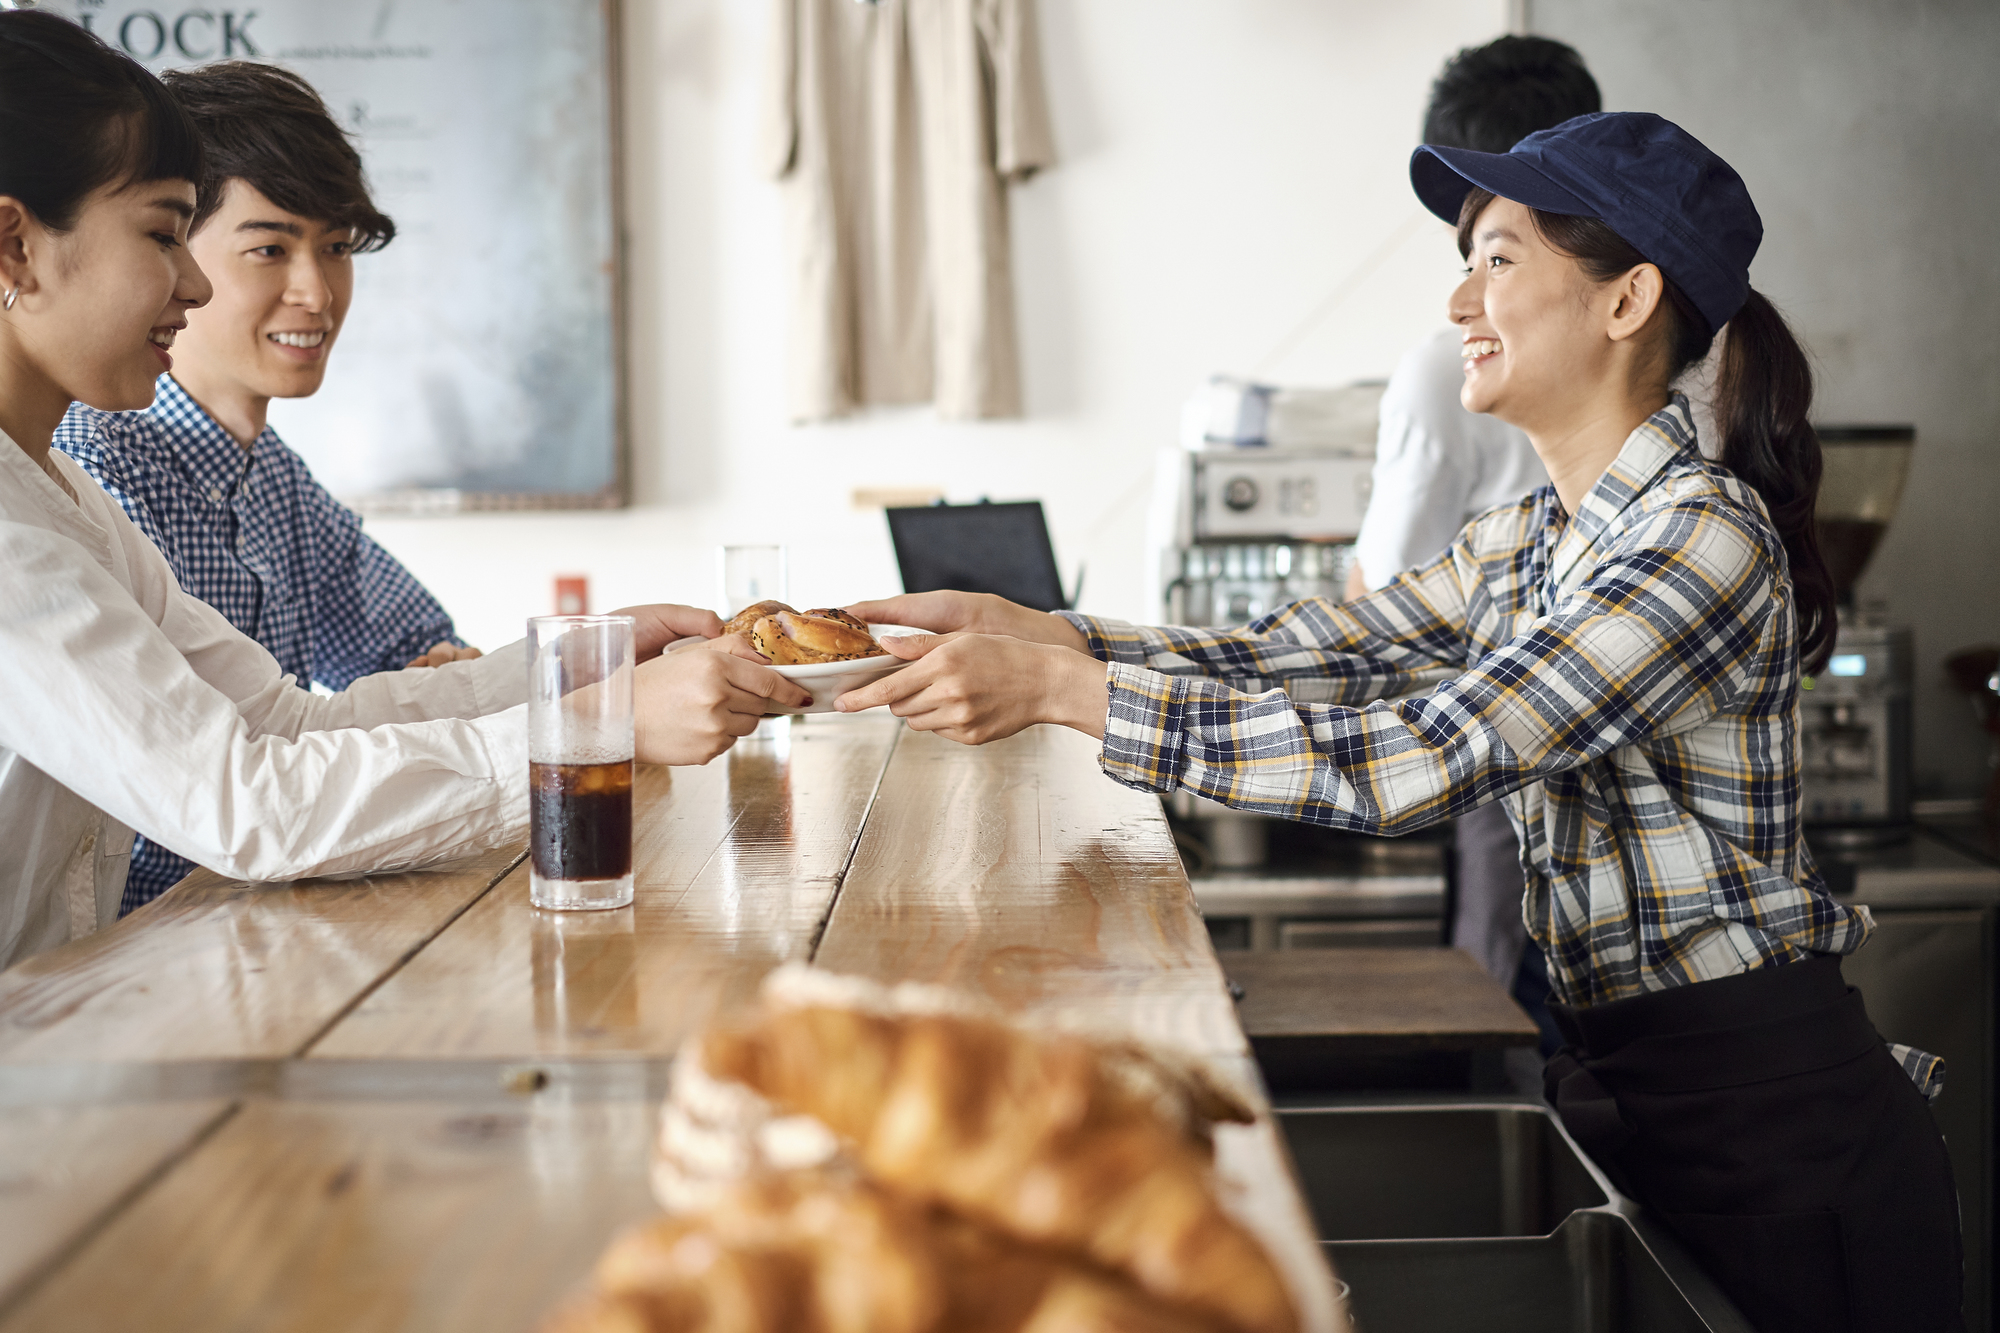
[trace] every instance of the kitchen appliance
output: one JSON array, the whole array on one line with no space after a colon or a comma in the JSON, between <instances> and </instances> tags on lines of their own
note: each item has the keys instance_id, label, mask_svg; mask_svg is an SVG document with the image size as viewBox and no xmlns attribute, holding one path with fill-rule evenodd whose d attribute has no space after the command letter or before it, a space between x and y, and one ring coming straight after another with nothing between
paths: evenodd
<instances>
[{"instance_id":1,"label":"kitchen appliance","mask_svg":"<svg viewBox=\"0 0 2000 1333\"><path fill-rule=\"evenodd\" d=\"M1168 623L1207 625L1243 624L1286 602L1310 595L1340 598L1371 489L1376 425L1383 385L1371 382L1330 390L1245 390L1245 386L1218 380L1206 387L1183 414L1183 448L1163 457L1157 482L1155 547L1163 614ZM1240 424L1253 417L1261 429Z\"/></svg>"},{"instance_id":2,"label":"kitchen appliance","mask_svg":"<svg viewBox=\"0 0 2000 1333\"><path fill-rule=\"evenodd\" d=\"M1910 630L1887 625L1870 609L1857 608L1854 590L1901 498L1915 441L1913 426L1824 426L1818 428L1825 462L1818 504L1818 537L1839 600L1839 626L1832 657L1802 695L1801 718L1803 816L1819 841L1831 845L1889 845L1908 839L1910 826L1912 647Z\"/></svg>"}]
</instances>

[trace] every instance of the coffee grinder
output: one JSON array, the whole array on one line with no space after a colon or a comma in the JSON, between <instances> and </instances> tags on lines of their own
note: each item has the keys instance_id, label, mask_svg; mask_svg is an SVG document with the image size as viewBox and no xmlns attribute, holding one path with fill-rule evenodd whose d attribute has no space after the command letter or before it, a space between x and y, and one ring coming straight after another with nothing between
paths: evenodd
<instances>
[{"instance_id":1,"label":"coffee grinder","mask_svg":"<svg viewBox=\"0 0 2000 1333\"><path fill-rule=\"evenodd\" d=\"M1803 811L1815 840L1829 846L1864 847L1893 845L1910 837L1912 643L1910 630L1888 626L1871 610L1857 609L1853 589L1899 504L1915 442L1913 426L1818 427L1825 461L1817 511L1819 541L1840 605L1834 652L1818 676L1805 682L1801 711Z\"/></svg>"}]
</instances>

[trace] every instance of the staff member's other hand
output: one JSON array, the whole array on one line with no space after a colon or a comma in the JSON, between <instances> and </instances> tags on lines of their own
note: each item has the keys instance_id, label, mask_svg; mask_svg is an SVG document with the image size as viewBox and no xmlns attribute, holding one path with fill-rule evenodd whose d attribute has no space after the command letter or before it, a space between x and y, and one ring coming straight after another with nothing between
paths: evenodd
<instances>
[{"instance_id":1,"label":"staff member's other hand","mask_svg":"<svg viewBox=\"0 0 2000 1333\"><path fill-rule=\"evenodd\" d=\"M1086 655L1058 646L1004 635L955 632L947 635L884 636L880 641L890 653L913 664L835 701L836 710L848 713L883 704L917 731L932 731L961 744L976 745L1004 738L1040 721L1063 724L1102 739L1109 704L1104 665ZM867 605L888 606L907 599L898 599ZM918 594L923 596L960 596L964 594Z\"/></svg>"},{"instance_id":2,"label":"staff member's other hand","mask_svg":"<svg viewBox=\"0 0 2000 1333\"><path fill-rule=\"evenodd\" d=\"M646 604L621 608L611 614L631 616L635 622L635 660L642 663L658 656L669 644L684 638L714 639L722 633L723 622L715 613L707 609L675 604Z\"/></svg>"},{"instance_id":3,"label":"staff member's other hand","mask_svg":"<svg viewBox=\"0 0 2000 1333\"><path fill-rule=\"evenodd\" d=\"M701 765L729 748L740 737L750 734L772 705L802 707L811 703L810 695L800 686L732 649L719 647L716 651L679 652L656 656L636 669L634 678L635 756L640 762L679 765ZM743 653L755 656L744 644Z\"/></svg>"},{"instance_id":4,"label":"staff member's other hand","mask_svg":"<svg viewBox=\"0 0 2000 1333\"><path fill-rule=\"evenodd\" d=\"M933 591L858 603L844 609L869 624L893 624L945 634L960 632L1006 636L1068 649L1089 656L1088 642L1084 635L1067 621L1053 614L1033 610L997 596L953 591Z\"/></svg>"},{"instance_id":5,"label":"staff member's other hand","mask_svg":"<svg viewBox=\"0 0 2000 1333\"><path fill-rule=\"evenodd\" d=\"M423 653L407 662L404 669L423 667L438 667L454 661L471 660L483 655L479 648L470 646L460 647L447 640L442 640Z\"/></svg>"}]
</instances>

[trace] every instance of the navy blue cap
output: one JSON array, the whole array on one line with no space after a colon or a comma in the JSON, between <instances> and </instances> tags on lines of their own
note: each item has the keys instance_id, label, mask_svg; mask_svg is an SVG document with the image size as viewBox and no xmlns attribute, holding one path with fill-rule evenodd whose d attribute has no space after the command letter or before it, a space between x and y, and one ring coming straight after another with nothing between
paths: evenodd
<instances>
[{"instance_id":1,"label":"navy blue cap","mask_svg":"<svg viewBox=\"0 0 2000 1333\"><path fill-rule=\"evenodd\" d=\"M1762 222L1739 174L1682 128L1652 113L1613 112L1586 114L1524 137L1506 155L1429 145L1417 148L1411 160L1411 181L1427 209L1455 225L1466 194L1475 186L1543 212L1598 218L1660 268L1709 321L1712 335L1740 310L1749 289L1748 268L1762 241Z\"/></svg>"}]
</instances>

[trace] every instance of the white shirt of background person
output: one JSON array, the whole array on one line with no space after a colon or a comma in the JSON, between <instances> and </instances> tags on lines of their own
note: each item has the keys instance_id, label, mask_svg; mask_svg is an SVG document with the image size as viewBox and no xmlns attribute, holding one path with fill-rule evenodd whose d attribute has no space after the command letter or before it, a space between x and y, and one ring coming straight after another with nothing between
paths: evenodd
<instances>
[{"instance_id":1,"label":"white shirt of background person","mask_svg":"<svg viewBox=\"0 0 2000 1333\"><path fill-rule=\"evenodd\" d=\"M1458 400L1463 380L1460 329L1442 328L1407 352L1390 378L1381 403L1372 491L1357 543L1357 579L1350 579L1349 596L1386 586L1401 571L1424 564L1448 547L1469 520L1493 506L1514 501L1547 482L1547 472L1524 433L1492 417L1468 412Z\"/></svg>"}]
</instances>

